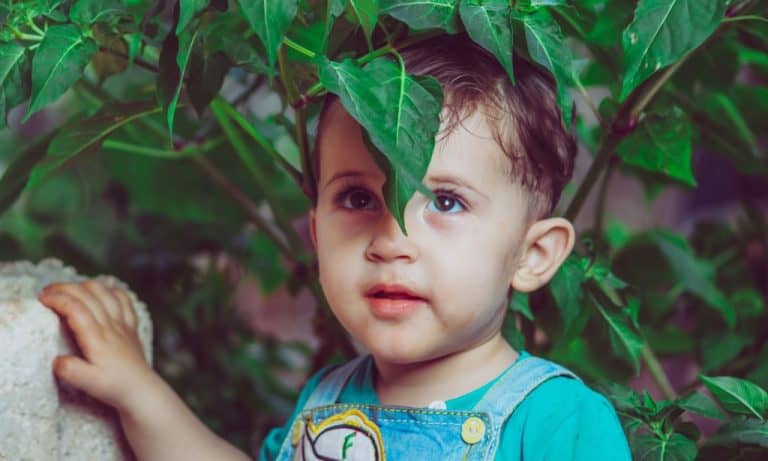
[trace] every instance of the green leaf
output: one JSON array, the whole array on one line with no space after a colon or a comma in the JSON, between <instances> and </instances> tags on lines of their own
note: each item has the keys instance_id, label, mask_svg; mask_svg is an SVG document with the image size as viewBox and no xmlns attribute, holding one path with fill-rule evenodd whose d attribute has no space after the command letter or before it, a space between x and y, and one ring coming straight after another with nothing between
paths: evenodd
<instances>
[{"instance_id":1,"label":"green leaf","mask_svg":"<svg viewBox=\"0 0 768 461\"><path fill-rule=\"evenodd\" d=\"M583 294L582 285L585 280L585 273L581 258L573 252L563 263L556 273L549 284L550 290L555 300L562 317L566 331L576 319L582 310L582 306Z\"/></svg>"},{"instance_id":2,"label":"green leaf","mask_svg":"<svg viewBox=\"0 0 768 461\"><path fill-rule=\"evenodd\" d=\"M617 309L618 306L613 306L609 299L604 295L594 290L589 290L590 294L595 307L601 315L609 328L609 332L611 339L611 344L616 354L622 357L626 357L633 366L636 372L639 370L639 358L644 342L632 317L627 309Z\"/></svg>"},{"instance_id":3,"label":"green leaf","mask_svg":"<svg viewBox=\"0 0 768 461\"><path fill-rule=\"evenodd\" d=\"M359 24L363 30L370 49L372 46L370 40L374 29L378 21L379 7L379 0L348 0L348 7L355 19L357 24Z\"/></svg>"},{"instance_id":4,"label":"green leaf","mask_svg":"<svg viewBox=\"0 0 768 461\"><path fill-rule=\"evenodd\" d=\"M510 3L506 0L462 0L459 6L460 17L471 39L494 55L507 72L511 81L515 82L512 60L513 41Z\"/></svg>"},{"instance_id":5,"label":"green leaf","mask_svg":"<svg viewBox=\"0 0 768 461\"><path fill-rule=\"evenodd\" d=\"M28 67L28 60L25 48L15 43L0 43L0 129L5 127L7 122L6 114L12 108L21 103L29 95L29 87L25 83L24 73Z\"/></svg>"},{"instance_id":6,"label":"green leaf","mask_svg":"<svg viewBox=\"0 0 768 461\"><path fill-rule=\"evenodd\" d=\"M753 338L748 334L736 332L724 332L720 331L715 334L706 337L701 340L701 369L705 372L710 372L728 364L739 356L742 350L753 342Z\"/></svg>"},{"instance_id":7,"label":"green leaf","mask_svg":"<svg viewBox=\"0 0 768 461\"><path fill-rule=\"evenodd\" d=\"M77 24L84 24L88 25L101 22L108 22L117 17L124 16L129 17L129 13L125 8L120 0L78 0L72 7L69 12L69 17L71 21Z\"/></svg>"},{"instance_id":8,"label":"green leaf","mask_svg":"<svg viewBox=\"0 0 768 461\"><path fill-rule=\"evenodd\" d=\"M44 180L54 171L78 155L85 152L91 152L99 147L104 139L120 127L140 117L161 111L154 103L142 102L111 104L92 117L84 120L76 119L58 131L48 147L46 156L41 163L36 166L31 173L28 185L29 189L34 188Z\"/></svg>"},{"instance_id":9,"label":"green leaf","mask_svg":"<svg viewBox=\"0 0 768 461\"><path fill-rule=\"evenodd\" d=\"M672 433L671 435L660 438L653 434L642 434L635 437L632 445L633 461L693 461L696 457L698 449L695 442L680 434L676 433Z\"/></svg>"},{"instance_id":10,"label":"green leaf","mask_svg":"<svg viewBox=\"0 0 768 461\"><path fill-rule=\"evenodd\" d=\"M432 193L421 183L430 162L440 121L439 116L442 105L442 91L438 82L432 77L415 77L406 73L404 63L400 60L399 65L386 58L380 57L361 68L351 58L339 63L322 58L319 62L319 81L331 92L338 95L347 111L365 130L372 144L386 159L387 179L384 185L384 194L388 207L405 234L406 232L403 214L406 204L418 189L430 198Z\"/></svg>"},{"instance_id":11,"label":"green leaf","mask_svg":"<svg viewBox=\"0 0 768 461\"><path fill-rule=\"evenodd\" d=\"M458 30L457 10L458 0L381 0L381 12L396 18L406 23L413 30L420 30L438 28L442 29L450 33L456 33Z\"/></svg>"},{"instance_id":12,"label":"green leaf","mask_svg":"<svg viewBox=\"0 0 768 461\"><path fill-rule=\"evenodd\" d=\"M209 0L179 0L179 19L175 30L177 35L181 33L186 27L195 15L204 10L208 4Z\"/></svg>"},{"instance_id":13,"label":"green leaf","mask_svg":"<svg viewBox=\"0 0 768 461\"><path fill-rule=\"evenodd\" d=\"M649 113L636 129L629 136L625 137L617 147L618 154L626 163L632 165L679 180L691 186L697 186L691 166L692 146L692 134L690 122L683 111L676 106L664 112Z\"/></svg>"},{"instance_id":14,"label":"green leaf","mask_svg":"<svg viewBox=\"0 0 768 461\"><path fill-rule=\"evenodd\" d=\"M768 449L768 422L752 418L736 418L720 427L716 433L707 440L707 447L715 446L722 447L738 447L747 444L760 446Z\"/></svg>"},{"instance_id":15,"label":"green leaf","mask_svg":"<svg viewBox=\"0 0 768 461\"><path fill-rule=\"evenodd\" d=\"M753 383L747 380L727 376L717 377L709 377L701 375L700 379L712 393L718 402L729 412L756 416L760 421L764 420L763 416L768 408L768 393L760 387Z\"/></svg>"},{"instance_id":16,"label":"green leaf","mask_svg":"<svg viewBox=\"0 0 768 461\"><path fill-rule=\"evenodd\" d=\"M700 44L713 33L722 20L729 0L639 0L633 21L625 30L622 37L622 44L626 65L626 71L623 79L620 100L624 100L636 87L656 71L677 61Z\"/></svg>"},{"instance_id":17,"label":"green leaf","mask_svg":"<svg viewBox=\"0 0 768 461\"><path fill-rule=\"evenodd\" d=\"M198 36L197 28L193 33L184 32L178 36L169 32L163 43L159 59L159 65L160 69L157 76L157 97L164 110L171 140L173 140L174 123L175 115L183 84L185 75L194 44Z\"/></svg>"},{"instance_id":18,"label":"green leaf","mask_svg":"<svg viewBox=\"0 0 768 461\"><path fill-rule=\"evenodd\" d=\"M98 45L92 40L83 36L78 28L73 25L55 25L48 28L32 61L32 97L24 121L29 119L36 112L57 99L77 81L81 78L83 69L90 59L92 55L98 51Z\"/></svg>"},{"instance_id":19,"label":"green leaf","mask_svg":"<svg viewBox=\"0 0 768 461\"><path fill-rule=\"evenodd\" d=\"M331 33L335 19L341 15L344 12L346 0L327 0L326 15L325 13L324 31L323 40L320 47L324 54L327 49L329 36Z\"/></svg>"},{"instance_id":20,"label":"green leaf","mask_svg":"<svg viewBox=\"0 0 768 461\"><path fill-rule=\"evenodd\" d=\"M202 117L204 111L213 98L217 95L222 86L230 67L228 57L221 51L212 52L205 47L199 47L193 52L189 66L189 78L187 86L188 93L193 106L197 112L198 116Z\"/></svg>"},{"instance_id":21,"label":"green leaf","mask_svg":"<svg viewBox=\"0 0 768 461\"><path fill-rule=\"evenodd\" d=\"M563 120L566 127L570 126L573 102L569 89L574 74L572 54L557 23L546 9L541 9L532 13L524 15L520 18L524 27L528 52L534 61L548 69L555 79L557 84L557 101L562 113Z\"/></svg>"},{"instance_id":22,"label":"green leaf","mask_svg":"<svg viewBox=\"0 0 768 461\"><path fill-rule=\"evenodd\" d=\"M258 35L267 53L269 73L271 79L274 75L275 63L277 59L277 54L287 30L297 13L298 5L298 0L240 0L240 6L253 31Z\"/></svg>"},{"instance_id":23,"label":"green leaf","mask_svg":"<svg viewBox=\"0 0 768 461\"><path fill-rule=\"evenodd\" d=\"M655 243L671 267L679 282L683 284L687 290L703 299L707 304L720 312L729 328L733 328L736 321L736 312L726 297L717 286L715 281L716 269L712 261L696 258L688 242L683 237L664 230L656 230L648 234L651 241Z\"/></svg>"},{"instance_id":24,"label":"green leaf","mask_svg":"<svg viewBox=\"0 0 768 461\"><path fill-rule=\"evenodd\" d=\"M687 411L712 419L724 419L724 416L713 400L703 394L695 392L689 395L679 399L676 403L679 407Z\"/></svg>"},{"instance_id":25,"label":"green leaf","mask_svg":"<svg viewBox=\"0 0 768 461\"><path fill-rule=\"evenodd\" d=\"M45 156L47 148L52 138L52 134L47 136L36 142L31 146L24 149L7 168L0 178L0 215L11 206L23 191L28 181L30 173L33 169Z\"/></svg>"},{"instance_id":26,"label":"green leaf","mask_svg":"<svg viewBox=\"0 0 768 461\"><path fill-rule=\"evenodd\" d=\"M509 309L513 312L518 312L520 313L529 320L533 321L533 315L530 309L529 302L529 297L528 293L524 293L516 291L514 291L509 304Z\"/></svg>"}]
</instances>

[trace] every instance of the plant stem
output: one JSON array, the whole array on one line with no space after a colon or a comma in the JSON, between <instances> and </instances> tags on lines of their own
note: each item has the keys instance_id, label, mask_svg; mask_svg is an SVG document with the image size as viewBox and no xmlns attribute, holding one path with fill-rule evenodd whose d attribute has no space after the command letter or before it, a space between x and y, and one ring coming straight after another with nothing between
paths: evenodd
<instances>
[{"instance_id":1,"label":"plant stem","mask_svg":"<svg viewBox=\"0 0 768 461\"><path fill-rule=\"evenodd\" d=\"M677 395L658 359L646 342L641 351L641 355L646 363L649 371L665 398L671 400L677 398Z\"/></svg>"},{"instance_id":2,"label":"plant stem","mask_svg":"<svg viewBox=\"0 0 768 461\"><path fill-rule=\"evenodd\" d=\"M743 16L737 16L725 18L720 22L724 23L737 22L741 21L752 20L760 21L768 23L768 19L760 16L754 15L745 15Z\"/></svg>"},{"instance_id":3,"label":"plant stem","mask_svg":"<svg viewBox=\"0 0 768 461\"><path fill-rule=\"evenodd\" d=\"M106 139L102 145L105 148L129 153L162 158L172 158L176 159L180 157L178 152L168 149L161 149L145 146L140 146L130 143L126 143L121 141Z\"/></svg>"},{"instance_id":4,"label":"plant stem","mask_svg":"<svg viewBox=\"0 0 768 461\"><path fill-rule=\"evenodd\" d=\"M307 58L313 59L317 56L314 52L308 49L287 37L283 38L283 44L298 52L303 55L309 57Z\"/></svg>"},{"instance_id":5,"label":"plant stem","mask_svg":"<svg viewBox=\"0 0 768 461\"><path fill-rule=\"evenodd\" d=\"M249 220L253 223L272 240L284 256L290 260L296 261L296 256L294 251L286 244L285 239L274 230L270 222L259 213L258 208L252 201L219 170L202 155L189 157L212 179L214 183L227 193L244 212Z\"/></svg>"}]
</instances>

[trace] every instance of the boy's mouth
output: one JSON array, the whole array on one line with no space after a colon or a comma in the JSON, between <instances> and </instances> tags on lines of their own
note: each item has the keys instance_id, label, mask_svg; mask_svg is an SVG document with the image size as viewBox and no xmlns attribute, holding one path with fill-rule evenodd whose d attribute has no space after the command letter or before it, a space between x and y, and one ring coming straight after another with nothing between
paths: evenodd
<instances>
[{"instance_id":1,"label":"boy's mouth","mask_svg":"<svg viewBox=\"0 0 768 461\"><path fill-rule=\"evenodd\" d=\"M389 299L425 300L424 297L411 290L403 285L395 284L376 284L366 292L366 297Z\"/></svg>"}]
</instances>

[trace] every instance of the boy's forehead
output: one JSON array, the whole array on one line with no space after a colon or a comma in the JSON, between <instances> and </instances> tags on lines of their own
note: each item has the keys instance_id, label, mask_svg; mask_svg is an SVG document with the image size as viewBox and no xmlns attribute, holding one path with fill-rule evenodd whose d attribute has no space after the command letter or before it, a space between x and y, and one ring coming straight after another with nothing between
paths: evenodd
<instances>
[{"instance_id":1,"label":"boy's forehead","mask_svg":"<svg viewBox=\"0 0 768 461\"><path fill-rule=\"evenodd\" d=\"M455 178L461 180L476 189L492 191L496 187L509 183L509 162L495 138L486 118L480 111L475 111L450 130L439 134L425 180ZM346 171L359 171L366 175L377 177L383 180L384 175L368 151L362 138L362 130L355 120L346 111L338 101L329 107L321 128L322 132L317 152L320 169L320 185L321 189L335 176Z\"/></svg>"}]
</instances>

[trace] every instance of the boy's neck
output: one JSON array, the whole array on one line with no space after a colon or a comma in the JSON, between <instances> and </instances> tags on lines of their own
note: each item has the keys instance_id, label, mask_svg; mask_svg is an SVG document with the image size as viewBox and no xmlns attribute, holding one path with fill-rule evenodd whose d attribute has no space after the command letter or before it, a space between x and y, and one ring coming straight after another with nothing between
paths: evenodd
<instances>
[{"instance_id":1,"label":"boy's neck","mask_svg":"<svg viewBox=\"0 0 768 461\"><path fill-rule=\"evenodd\" d=\"M499 334L473 348L431 360L414 364L398 364L386 363L374 357L376 368L374 375L374 387L379 400L384 405L400 405L416 407L424 407L436 400L448 400L461 396L486 384L515 362L520 354Z\"/></svg>"}]
</instances>

